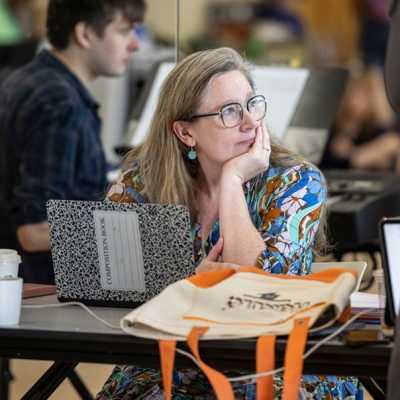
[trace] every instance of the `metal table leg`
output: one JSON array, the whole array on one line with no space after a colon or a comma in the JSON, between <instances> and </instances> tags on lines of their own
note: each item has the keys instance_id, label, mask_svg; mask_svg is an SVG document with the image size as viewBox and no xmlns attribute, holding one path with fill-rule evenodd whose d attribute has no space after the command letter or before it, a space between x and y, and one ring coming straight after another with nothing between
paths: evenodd
<instances>
[{"instance_id":1,"label":"metal table leg","mask_svg":"<svg viewBox=\"0 0 400 400\"><path fill-rule=\"evenodd\" d=\"M26 393L22 398L22 400L44 400L49 398L64 380L64 379L70 375L70 374L78 364L77 362L73 363L61 362L55 362L39 379Z\"/></svg>"},{"instance_id":2,"label":"metal table leg","mask_svg":"<svg viewBox=\"0 0 400 400\"><path fill-rule=\"evenodd\" d=\"M82 400L93 400L93 397L91 393L90 393L78 374L75 370L72 370L68 377L71 383L74 387L77 392L80 396Z\"/></svg>"},{"instance_id":3,"label":"metal table leg","mask_svg":"<svg viewBox=\"0 0 400 400\"><path fill-rule=\"evenodd\" d=\"M5 358L0 358L0 399L8 400L9 396L9 383L12 381L13 377L10 371L9 366L9 359Z\"/></svg>"}]
</instances>

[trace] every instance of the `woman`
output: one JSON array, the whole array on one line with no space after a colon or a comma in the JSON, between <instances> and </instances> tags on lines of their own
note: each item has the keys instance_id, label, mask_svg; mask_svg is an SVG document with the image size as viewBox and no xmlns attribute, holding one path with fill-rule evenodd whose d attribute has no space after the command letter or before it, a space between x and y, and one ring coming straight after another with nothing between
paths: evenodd
<instances>
[{"instance_id":1,"label":"woman","mask_svg":"<svg viewBox=\"0 0 400 400\"><path fill-rule=\"evenodd\" d=\"M164 83L147 140L140 148L133 151L127 158L127 168L119 180L111 189L108 197L113 201L126 202L143 202L180 204L188 207L192 218L192 233L194 244L194 256L198 271L241 265L256 265L267 271L302 275L309 273L314 250L324 244L323 226L326 191L324 180L319 170L301 158L270 142L269 134L263 123L266 112L266 102L264 96L257 94L246 63L233 49L221 48L192 54L175 67ZM130 366L116 367L97 399L162 399L159 371ZM213 394L206 380L196 369L177 371L174 375L173 399L213 398ZM235 387L237 398L248 399L254 397L254 384L242 384ZM310 380L308 388L316 386Z\"/></svg>"}]
</instances>

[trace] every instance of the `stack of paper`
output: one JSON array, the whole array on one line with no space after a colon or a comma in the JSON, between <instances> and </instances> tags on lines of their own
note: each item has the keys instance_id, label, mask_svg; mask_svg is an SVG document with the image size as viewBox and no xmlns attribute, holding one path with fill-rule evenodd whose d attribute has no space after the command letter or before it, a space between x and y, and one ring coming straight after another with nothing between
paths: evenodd
<instances>
[{"instance_id":1,"label":"stack of paper","mask_svg":"<svg viewBox=\"0 0 400 400\"><path fill-rule=\"evenodd\" d=\"M352 314L356 314L361 311L368 310L372 310L360 318L360 319L369 321L373 320L380 321L383 316L385 309L385 296L373 293L358 292L354 292L350 298L351 302Z\"/></svg>"}]
</instances>

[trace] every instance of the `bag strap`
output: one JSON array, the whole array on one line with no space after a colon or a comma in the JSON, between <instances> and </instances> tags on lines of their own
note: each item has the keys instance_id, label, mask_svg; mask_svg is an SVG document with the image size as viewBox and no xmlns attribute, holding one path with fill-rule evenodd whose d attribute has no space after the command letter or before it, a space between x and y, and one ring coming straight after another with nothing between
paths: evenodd
<instances>
[{"instance_id":1,"label":"bag strap","mask_svg":"<svg viewBox=\"0 0 400 400\"><path fill-rule=\"evenodd\" d=\"M200 337L209 329L206 327L194 327L189 334L187 340L190 349L198 362L201 369L207 377L213 388L217 399L220 400L234 400L234 396L231 384L230 383L226 376L210 367L202 361L199 354L198 344Z\"/></svg>"},{"instance_id":2,"label":"bag strap","mask_svg":"<svg viewBox=\"0 0 400 400\"><path fill-rule=\"evenodd\" d=\"M294 326L287 343L284 362L285 370L283 379L284 383L282 400L296 400L298 396L303 367L303 356L307 339L310 318L307 317L294 320ZM216 396L218 400L234 400L234 394L229 380L221 373L210 367L201 360L198 345L200 337L207 332L208 327L194 327L189 334L187 341L192 353L198 362L201 369L207 377L213 388ZM161 361L162 376L165 400L171 400L172 392L172 378L175 355L176 341L170 340L160 340L159 345ZM257 373L272 370L275 364L275 336L262 336L257 341L257 346L256 367ZM274 391L272 375L265 377L257 378L257 399L269 400L273 399Z\"/></svg>"},{"instance_id":3,"label":"bag strap","mask_svg":"<svg viewBox=\"0 0 400 400\"><path fill-rule=\"evenodd\" d=\"M285 368L283 380L284 384L282 400L294 400L298 399L299 390L303 367L303 356L307 339L310 319L309 317L296 319L294 322L294 326L288 340L285 353L284 366Z\"/></svg>"},{"instance_id":4,"label":"bag strap","mask_svg":"<svg viewBox=\"0 0 400 400\"><path fill-rule=\"evenodd\" d=\"M274 369L275 365L275 348L276 336L263 336L259 337L257 341L256 356L256 372L258 373L270 371ZM256 391L258 400L273 400L274 395L273 375L257 378L256 381L257 387Z\"/></svg>"},{"instance_id":5,"label":"bag strap","mask_svg":"<svg viewBox=\"0 0 400 400\"><path fill-rule=\"evenodd\" d=\"M171 400L172 392L172 385L173 369L175 357L176 341L172 340L159 340L159 347L161 362L161 368L163 384L164 396L165 400Z\"/></svg>"}]
</instances>

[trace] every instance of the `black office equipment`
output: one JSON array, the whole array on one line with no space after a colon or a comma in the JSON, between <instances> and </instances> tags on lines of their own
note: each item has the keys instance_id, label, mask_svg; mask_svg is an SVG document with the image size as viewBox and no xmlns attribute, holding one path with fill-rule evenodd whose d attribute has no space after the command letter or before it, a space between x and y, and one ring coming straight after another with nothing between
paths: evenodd
<instances>
[{"instance_id":1,"label":"black office equipment","mask_svg":"<svg viewBox=\"0 0 400 400\"><path fill-rule=\"evenodd\" d=\"M394 173L382 172L370 172L354 170L329 170L323 172L327 180L330 197L328 224L332 239L339 250L355 250L365 244L378 243L378 223L382 218L400 215L400 176Z\"/></svg>"}]
</instances>

